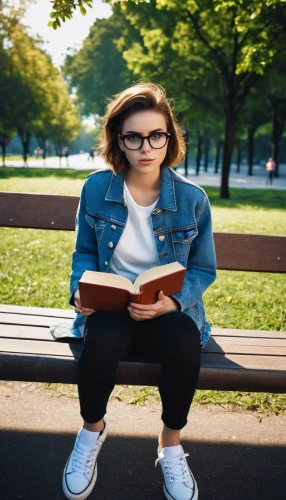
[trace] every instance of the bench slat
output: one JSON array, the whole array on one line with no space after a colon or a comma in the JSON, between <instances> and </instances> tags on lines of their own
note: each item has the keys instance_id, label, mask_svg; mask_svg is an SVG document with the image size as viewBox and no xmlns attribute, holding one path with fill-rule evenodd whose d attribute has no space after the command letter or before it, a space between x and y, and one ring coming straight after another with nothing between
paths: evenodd
<instances>
[{"instance_id":1,"label":"bench slat","mask_svg":"<svg viewBox=\"0 0 286 500\"><path fill-rule=\"evenodd\" d=\"M34 326L32 327L24 325L6 325L0 324L0 339L13 339L32 340L40 342L43 341L51 342L55 342L55 340L52 336L48 327Z\"/></svg>"},{"instance_id":2,"label":"bench slat","mask_svg":"<svg viewBox=\"0 0 286 500\"><path fill-rule=\"evenodd\" d=\"M0 192L0 226L23 228L69 230L73 231L75 226L75 217L79 199L78 197L72 196L51 195L26 193Z\"/></svg>"},{"instance_id":3,"label":"bench slat","mask_svg":"<svg viewBox=\"0 0 286 500\"><path fill-rule=\"evenodd\" d=\"M74 344L70 344L57 342L52 342L44 340L40 341L34 340L28 340L20 338L0 338L0 353L16 353L26 355L34 354L32 355L57 356L73 356L74 347L78 349L79 347L79 352L81 351L81 347Z\"/></svg>"},{"instance_id":4,"label":"bench slat","mask_svg":"<svg viewBox=\"0 0 286 500\"><path fill-rule=\"evenodd\" d=\"M204 366L208 366L208 362L212 366L221 367L226 365L235 368L240 368L236 365L241 365L246 368L255 369L281 369L285 370L285 380L286 378L286 356L280 355L269 355L262 353L259 355L256 354L256 348L252 349L250 348L246 354L239 349L234 348L232 352L223 353L220 348L217 344L217 351L208 352L203 350L202 355L202 361ZM38 341L18 339L6 339L0 338L0 353L12 354L34 355L53 356L78 357L81 351L81 346L75 344L71 344L43 341Z\"/></svg>"},{"instance_id":5,"label":"bench slat","mask_svg":"<svg viewBox=\"0 0 286 500\"><path fill-rule=\"evenodd\" d=\"M214 233L215 246L217 257L217 268L227 270L253 271L264 272L271 272L286 273L286 236L280 236L258 235L248 234Z\"/></svg>"},{"instance_id":6,"label":"bench slat","mask_svg":"<svg viewBox=\"0 0 286 500\"><path fill-rule=\"evenodd\" d=\"M236 329L218 328L212 328L212 336L227 337L237 337L268 338L286 339L286 332L282 331L275 331L253 330Z\"/></svg>"},{"instance_id":7,"label":"bench slat","mask_svg":"<svg viewBox=\"0 0 286 500\"><path fill-rule=\"evenodd\" d=\"M69 322L68 320L74 318L74 310L43 308L19 306L7 305L0 304L0 323L22 325L49 326L53 324ZM212 328L212 337L220 336L227 337L267 338L286 339L286 332L280 331L248 330L240 329Z\"/></svg>"},{"instance_id":8,"label":"bench slat","mask_svg":"<svg viewBox=\"0 0 286 500\"><path fill-rule=\"evenodd\" d=\"M52 318L58 318L59 320L62 318L74 318L74 309L67 310L69 309L46 308L38 307L30 307L11 305L0 304L0 313L7 313L24 315L43 316L48 316Z\"/></svg>"},{"instance_id":9,"label":"bench slat","mask_svg":"<svg viewBox=\"0 0 286 500\"><path fill-rule=\"evenodd\" d=\"M243 337L239 338L217 337L212 337L202 351L206 353L220 353L220 352L236 354L250 354L276 356L281 356L285 355L286 360L286 347L284 339L254 338L249 338ZM3 343L13 339L17 343L16 351L13 348L13 352L19 352L20 346L22 344L23 353L28 352L29 346L24 342L31 340L40 342L43 350L39 351L31 351L35 353L51 354L55 350L50 351L43 341L48 342L52 342L58 345L60 344L55 342L48 328L33 326L22 325L0 324L0 339L3 339ZM20 345L20 340L23 341Z\"/></svg>"},{"instance_id":10,"label":"bench slat","mask_svg":"<svg viewBox=\"0 0 286 500\"><path fill-rule=\"evenodd\" d=\"M13 325L37 326L49 327L58 323L65 323L71 325L72 323L72 319L66 318L56 318L48 316L36 316L30 315L10 314L4 314L0 312L0 324Z\"/></svg>"}]
</instances>

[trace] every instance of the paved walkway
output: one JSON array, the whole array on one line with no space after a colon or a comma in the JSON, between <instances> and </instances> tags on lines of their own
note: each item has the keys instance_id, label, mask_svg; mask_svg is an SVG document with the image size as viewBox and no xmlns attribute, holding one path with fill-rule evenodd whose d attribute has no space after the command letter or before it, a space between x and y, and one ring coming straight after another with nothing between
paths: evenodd
<instances>
[{"instance_id":1,"label":"paved walkway","mask_svg":"<svg viewBox=\"0 0 286 500\"><path fill-rule=\"evenodd\" d=\"M232 164L229 182L230 188L241 188L270 189L265 183L266 179L266 174L264 166L255 165L253 169L253 176L247 176L247 166L242 164L240 173L236 173L236 166ZM215 175L212 164L205 173L202 166L199 176L196 175L194 167L190 166L188 178L194 182L202 186L220 186L221 173ZM92 170L105 167L103 160L100 156L94 158L94 162L88 161L88 154L83 154L79 155L71 155L68 160L68 164L70 168L78 170ZM286 190L286 163L279 166L280 172L280 177L274 179L271 189ZM60 169L58 158L46 158L45 167ZM36 160L32 159L27 163L31 167L43 168L43 160ZM7 160L7 166L23 167L23 161L11 161ZM61 168L66 168L67 164L64 157L61 162ZM179 173L184 174L184 168L178 168Z\"/></svg>"},{"instance_id":2,"label":"paved walkway","mask_svg":"<svg viewBox=\"0 0 286 500\"><path fill-rule=\"evenodd\" d=\"M191 411L188 424L182 434L184 449L190 454L189 463L198 482L200 500L285 500L286 417L263 417L261 422L252 412L232 412L215 406L208 408L194 407ZM54 398L42 390L35 389L35 385L20 383L0 383L1 424L0 429L0 461L1 465L0 486L0 500L65 500L61 488L61 480L63 468L73 446L75 435L81 423L78 410L78 401L66 398ZM161 472L154 467L157 437L161 426L159 405L136 407L114 400L108 406L109 435L99 458L99 476L95 487L89 500L163 500Z\"/></svg>"}]
</instances>

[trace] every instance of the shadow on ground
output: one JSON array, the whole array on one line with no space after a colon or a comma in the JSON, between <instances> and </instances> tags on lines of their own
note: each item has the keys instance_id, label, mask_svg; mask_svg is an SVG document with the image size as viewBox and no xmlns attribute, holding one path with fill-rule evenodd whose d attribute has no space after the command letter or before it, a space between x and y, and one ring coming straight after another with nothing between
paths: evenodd
<instances>
[{"instance_id":1,"label":"shadow on ground","mask_svg":"<svg viewBox=\"0 0 286 500\"><path fill-rule=\"evenodd\" d=\"M197 480L200 494L200 500L268 500L285 500L285 446L255 446L192 441L184 441L184 450L190 452L189 462ZM65 498L61 490L61 480L63 468L74 444L74 435L64 434L50 434L1 430L0 435L0 461L1 465L0 488L0 500L61 500ZM155 446L154 439L141 439L110 435L99 456L99 475L95 488L89 498L100 500L123 500L127 499L146 500L163 500L160 469L154 467L155 455Z\"/></svg>"}]
</instances>

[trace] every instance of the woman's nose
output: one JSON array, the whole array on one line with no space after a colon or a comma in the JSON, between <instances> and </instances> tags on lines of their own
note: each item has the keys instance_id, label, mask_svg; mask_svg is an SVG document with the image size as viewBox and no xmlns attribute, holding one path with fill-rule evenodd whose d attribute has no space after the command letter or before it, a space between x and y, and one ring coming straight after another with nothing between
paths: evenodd
<instances>
[{"instance_id":1,"label":"woman's nose","mask_svg":"<svg viewBox=\"0 0 286 500\"><path fill-rule=\"evenodd\" d=\"M142 143L141 150L143 151L147 150L148 152L151 148L151 147L147 138L144 138L143 141L143 145Z\"/></svg>"}]
</instances>

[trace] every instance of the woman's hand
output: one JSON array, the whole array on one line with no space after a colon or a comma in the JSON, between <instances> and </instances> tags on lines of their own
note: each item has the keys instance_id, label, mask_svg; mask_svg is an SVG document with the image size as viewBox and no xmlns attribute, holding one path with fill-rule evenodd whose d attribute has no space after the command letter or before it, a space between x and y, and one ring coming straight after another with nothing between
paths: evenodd
<instances>
[{"instance_id":1,"label":"woman's hand","mask_svg":"<svg viewBox=\"0 0 286 500\"><path fill-rule=\"evenodd\" d=\"M93 309L83 308L81 305L79 289L78 288L74 294L75 310L80 313L84 316L88 316L92 314L94 311Z\"/></svg>"},{"instance_id":2,"label":"woman's hand","mask_svg":"<svg viewBox=\"0 0 286 500\"><path fill-rule=\"evenodd\" d=\"M151 305L147 305L132 303L129 304L128 308L127 308L130 314L131 318L137 321L151 319L164 314L171 311L178 310L179 306L178 306L177 302L170 297L164 295L161 290L158 295L157 303Z\"/></svg>"}]
</instances>

